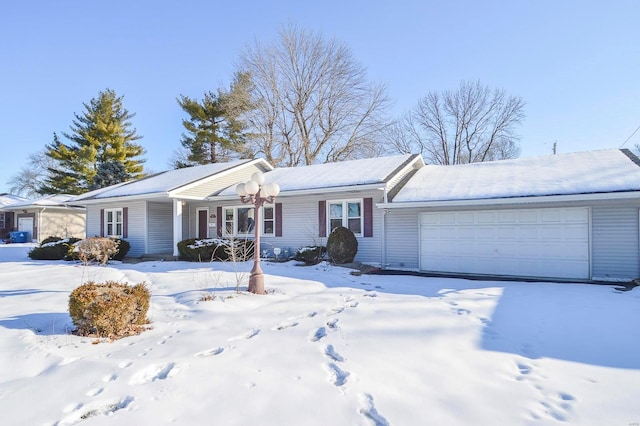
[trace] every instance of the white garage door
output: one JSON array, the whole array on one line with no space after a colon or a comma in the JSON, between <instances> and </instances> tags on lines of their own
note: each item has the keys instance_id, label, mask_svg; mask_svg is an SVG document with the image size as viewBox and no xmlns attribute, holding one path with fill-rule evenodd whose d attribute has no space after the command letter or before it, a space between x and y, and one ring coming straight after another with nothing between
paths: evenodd
<instances>
[{"instance_id":1,"label":"white garage door","mask_svg":"<svg viewBox=\"0 0 640 426\"><path fill-rule=\"evenodd\" d=\"M420 229L421 237L421 270L430 271L563 278L589 279L589 208L555 208L550 209L494 210L478 211L421 213Z\"/></svg>"}]
</instances>

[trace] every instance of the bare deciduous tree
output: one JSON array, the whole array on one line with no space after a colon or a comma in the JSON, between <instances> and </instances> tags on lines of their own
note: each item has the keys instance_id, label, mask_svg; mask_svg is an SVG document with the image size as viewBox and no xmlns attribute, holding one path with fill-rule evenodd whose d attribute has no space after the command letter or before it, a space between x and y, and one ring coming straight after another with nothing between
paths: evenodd
<instances>
[{"instance_id":1,"label":"bare deciduous tree","mask_svg":"<svg viewBox=\"0 0 640 426\"><path fill-rule=\"evenodd\" d=\"M49 169L54 166L54 160L47 156L45 149L28 155L27 164L21 168L17 174L11 177L7 183L10 187L10 191L14 194L30 198L34 198L42 194L39 191L43 181L50 176Z\"/></svg>"},{"instance_id":2,"label":"bare deciduous tree","mask_svg":"<svg viewBox=\"0 0 640 426\"><path fill-rule=\"evenodd\" d=\"M320 35L302 30L295 26L289 26L282 29L276 42L263 46L258 43L246 49L239 62L239 72L245 73L251 77L250 93L253 109L247 117L254 134L254 154L262 154L271 164L291 166L374 156L380 152L378 133L387 123L383 120L389 103L384 85L371 84L366 81L366 69L356 62L349 48L334 39L326 40Z\"/></svg>"},{"instance_id":3,"label":"bare deciduous tree","mask_svg":"<svg viewBox=\"0 0 640 426\"><path fill-rule=\"evenodd\" d=\"M403 153L420 152L428 164L457 164L515 158L519 155L518 138L514 131L524 118L524 102L520 97L508 96L504 90L496 89L492 90L478 82L462 82L457 91L431 92L419 101L418 106L397 123L387 135L392 150Z\"/></svg>"}]
</instances>

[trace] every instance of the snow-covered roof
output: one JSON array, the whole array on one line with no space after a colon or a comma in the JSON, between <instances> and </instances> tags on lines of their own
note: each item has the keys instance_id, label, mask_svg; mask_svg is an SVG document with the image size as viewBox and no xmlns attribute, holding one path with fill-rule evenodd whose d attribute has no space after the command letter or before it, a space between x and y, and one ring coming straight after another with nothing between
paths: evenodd
<instances>
[{"instance_id":1,"label":"snow-covered roof","mask_svg":"<svg viewBox=\"0 0 640 426\"><path fill-rule=\"evenodd\" d=\"M27 199L22 197L7 193L3 193L1 194L0 195L0 208L7 207L13 205L13 204L22 202L27 201Z\"/></svg>"},{"instance_id":2,"label":"snow-covered roof","mask_svg":"<svg viewBox=\"0 0 640 426\"><path fill-rule=\"evenodd\" d=\"M526 158L459 165L428 165L418 170L392 200L392 204L414 202L466 200L578 194L602 193L640 190L640 166L635 162L639 160L627 150L610 149Z\"/></svg>"},{"instance_id":3,"label":"snow-covered roof","mask_svg":"<svg viewBox=\"0 0 640 426\"><path fill-rule=\"evenodd\" d=\"M10 205L8 208L11 209L21 209L39 207L37 208L46 207L66 207L72 205L72 201L75 197L74 195L64 194L55 194L53 195L49 195L33 200L24 200Z\"/></svg>"},{"instance_id":4,"label":"snow-covered roof","mask_svg":"<svg viewBox=\"0 0 640 426\"><path fill-rule=\"evenodd\" d=\"M238 160L222 163L216 163L185 168L166 171L162 172L137 180L118 184L86 193L75 198L75 201L119 197L161 194L167 194L172 191L214 175L252 161L253 160Z\"/></svg>"},{"instance_id":5,"label":"snow-covered roof","mask_svg":"<svg viewBox=\"0 0 640 426\"><path fill-rule=\"evenodd\" d=\"M281 193L295 191L358 186L376 184L384 184L404 167L418 157L410 154L345 161L303 166L277 168L264 174L266 183L276 182L279 186ZM216 195L225 196L236 195L235 185L222 191Z\"/></svg>"}]
</instances>

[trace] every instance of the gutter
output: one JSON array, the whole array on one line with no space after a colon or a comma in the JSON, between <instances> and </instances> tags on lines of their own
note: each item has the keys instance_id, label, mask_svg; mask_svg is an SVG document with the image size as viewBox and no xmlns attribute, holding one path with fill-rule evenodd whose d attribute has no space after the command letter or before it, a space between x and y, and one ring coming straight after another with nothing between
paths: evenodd
<instances>
[{"instance_id":1,"label":"gutter","mask_svg":"<svg viewBox=\"0 0 640 426\"><path fill-rule=\"evenodd\" d=\"M337 187L304 189L296 190L290 190L292 191L285 190L280 193L277 198L288 196L308 195L312 195L343 192L357 192L365 190L384 190L386 194L386 185L383 183L375 183L373 184L357 185ZM215 195L206 197L203 201L216 201L235 200L239 197L235 195Z\"/></svg>"},{"instance_id":2,"label":"gutter","mask_svg":"<svg viewBox=\"0 0 640 426\"><path fill-rule=\"evenodd\" d=\"M601 193L579 194L559 195L514 197L504 198L482 199L448 200L426 201L404 202L388 202L376 204L376 207L388 209L407 208L436 207L484 206L522 204L549 202L593 201L596 200L613 200L640 199L640 191L628 191L624 192Z\"/></svg>"}]
</instances>

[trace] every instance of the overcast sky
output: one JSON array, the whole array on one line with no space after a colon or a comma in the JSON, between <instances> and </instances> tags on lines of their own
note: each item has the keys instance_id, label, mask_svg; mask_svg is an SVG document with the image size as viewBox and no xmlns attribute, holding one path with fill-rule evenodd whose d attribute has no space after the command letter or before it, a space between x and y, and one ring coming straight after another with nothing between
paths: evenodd
<instances>
[{"instance_id":1,"label":"overcast sky","mask_svg":"<svg viewBox=\"0 0 640 426\"><path fill-rule=\"evenodd\" d=\"M397 116L413 108L420 98L430 91L456 89L462 80L476 80L524 98L526 118L520 129L522 157L550 154L556 141L559 153L620 147L640 124L640 0L572 1L418 1L333 0L317 1L210 1L118 0L94 2L34 0L4 2L0 16L0 147L4 156L0 169L0 192L9 192L7 181L26 163L28 154L42 150L52 139L53 132L68 131L74 117L99 92L109 87L124 97L124 106L135 115L132 121L147 152L147 167L154 172L169 169L169 157L179 145L183 113L175 99L181 94L200 98L205 91L229 86L235 62L243 48L254 41L273 41L280 26L291 23L343 41L352 49L355 58L367 68L369 80L385 82ZM625 144L629 149L640 142L640 131Z\"/></svg>"}]
</instances>

